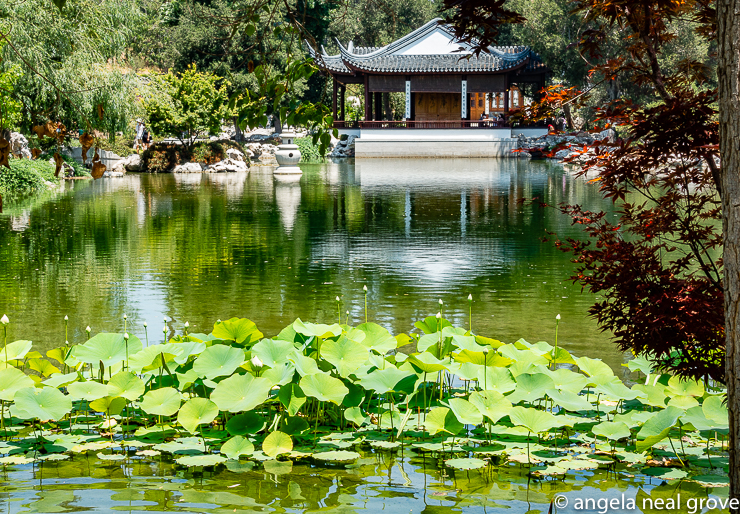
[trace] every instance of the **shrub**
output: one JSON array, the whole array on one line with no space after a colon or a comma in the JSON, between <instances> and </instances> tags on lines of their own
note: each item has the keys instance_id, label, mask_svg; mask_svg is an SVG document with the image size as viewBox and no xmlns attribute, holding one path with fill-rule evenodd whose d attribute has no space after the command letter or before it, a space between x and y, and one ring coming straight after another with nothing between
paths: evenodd
<instances>
[{"instance_id":1,"label":"shrub","mask_svg":"<svg viewBox=\"0 0 740 514\"><path fill-rule=\"evenodd\" d=\"M23 195L46 189L47 188L46 181L55 181L54 173L55 167L46 160L10 159L11 170L4 167L0 168L0 194L13 196L14 195Z\"/></svg>"},{"instance_id":2,"label":"shrub","mask_svg":"<svg viewBox=\"0 0 740 514\"><path fill-rule=\"evenodd\" d=\"M294 143L298 146L301 153L301 162L308 163L313 163L322 162L325 160L325 156L320 153L318 145L314 145L313 142L312 137L308 137L296 138Z\"/></svg>"},{"instance_id":3,"label":"shrub","mask_svg":"<svg viewBox=\"0 0 740 514\"><path fill-rule=\"evenodd\" d=\"M188 162L196 162L204 164L212 164L227 158L227 149L234 148L246 154L244 148L238 143L228 140L218 140L220 141L200 142L189 147L172 143L158 143L154 144L142 154L142 158L144 169L150 172L164 172L171 171L175 166Z\"/></svg>"}]
</instances>

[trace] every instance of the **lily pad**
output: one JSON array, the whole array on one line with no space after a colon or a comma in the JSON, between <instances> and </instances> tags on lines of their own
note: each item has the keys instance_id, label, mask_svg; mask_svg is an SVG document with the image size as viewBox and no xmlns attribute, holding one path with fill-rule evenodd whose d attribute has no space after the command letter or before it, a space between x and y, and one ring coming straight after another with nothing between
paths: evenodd
<instances>
[{"instance_id":1,"label":"lily pad","mask_svg":"<svg viewBox=\"0 0 740 514\"><path fill-rule=\"evenodd\" d=\"M485 467L488 463L484 460L476 458L456 458L444 461L446 465L456 469L465 470L479 469Z\"/></svg>"},{"instance_id":2,"label":"lily pad","mask_svg":"<svg viewBox=\"0 0 740 514\"><path fill-rule=\"evenodd\" d=\"M233 437L224 443L221 448L220 452L230 459L237 459L243 455L251 455L254 451L254 446L252 442L241 436L238 435Z\"/></svg>"},{"instance_id":3,"label":"lily pad","mask_svg":"<svg viewBox=\"0 0 740 514\"><path fill-rule=\"evenodd\" d=\"M242 412L252 410L266 400L272 386L269 381L261 377L256 378L251 375L234 375L219 382L211 395L211 399L218 407L221 411L236 412Z\"/></svg>"},{"instance_id":4,"label":"lily pad","mask_svg":"<svg viewBox=\"0 0 740 514\"><path fill-rule=\"evenodd\" d=\"M267 436L263 442L262 447L262 452L269 457L275 458L279 455L290 452L293 448L293 443L290 436L280 431L274 431Z\"/></svg>"},{"instance_id":5,"label":"lily pad","mask_svg":"<svg viewBox=\"0 0 740 514\"><path fill-rule=\"evenodd\" d=\"M212 401L205 398L192 398L183 404L178 413L177 419L181 426L191 433L195 433L200 425L211 423L219 414L219 410L216 404Z\"/></svg>"},{"instance_id":6,"label":"lily pad","mask_svg":"<svg viewBox=\"0 0 740 514\"><path fill-rule=\"evenodd\" d=\"M181 401L181 395L177 390L171 387L167 387L159 389L153 390L146 393L143 398L140 406L143 411L151 415L170 416L175 414L180 407Z\"/></svg>"},{"instance_id":7,"label":"lily pad","mask_svg":"<svg viewBox=\"0 0 740 514\"><path fill-rule=\"evenodd\" d=\"M33 387L35 382L27 375L21 371L13 367L9 367L4 369L0 370L0 400L7 401L12 401L14 398L17 391L21 389Z\"/></svg>"},{"instance_id":8,"label":"lily pad","mask_svg":"<svg viewBox=\"0 0 740 514\"><path fill-rule=\"evenodd\" d=\"M212 380L218 377L232 375L245 361L245 355L243 350L222 344L218 344L205 349L195 360L192 368L200 377L204 377Z\"/></svg>"},{"instance_id":9,"label":"lily pad","mask_svg":"<svg viewBox=\"0 0 740 514\"><path fill-rule=\"evenodd\" d=\"M212 333L214 337L224 340L231 340L242 346L248 346L255 343L264 336L257 328L253 321L246 319L232 318L225 321L215 323Z\"/></svg>"},{"instance_id":10,"label":"lily pad","mask_svg":"<svg viewBox=\"0 0 740 514\"><path fill-rule=\"evenodd\" d=\"M353 451L341 450L334 450L334 451L314 453L313 457L319 460L333 462L339 462L352 461L357 459L362 456L358 453Z\"/></svg>"},{"instance_id":11,"label":"lily pad","mask_svg":"<svg viewBox=\"0 0 740 514\"><path fill-rule=\"evenodd\" d=\"M349 389L339 379L323 374L304 376L300 381L300 387L306 395L316 398L320 401L328 401L339 405L347 394L349 393Z\"/></svg>"},{"instance_id":12,"label":"lily pad","mask_svg":"<svg viewBox=\"0 0 740 514\"><path fill-rule=\"evenodd\" d=\"M48 387L40 389L32 387L17 389L15 394L14 415L22 419L57 420L61 419L72 410L72 402L70 398L57 389Z\"/></svg>"},{"instance_id":13,"label":"lily pad","mask_svg":"<svg viewBox=\"0 0 740 514\"><path fill-rule=\"evenodd\" d=\"M226 462L226 458L219 455L211 454L206 455L195 455L180 457L174 460L179 464L188 467L201 466L205 466L205 467L217 465Z\"/></svg>"}]
</instances>

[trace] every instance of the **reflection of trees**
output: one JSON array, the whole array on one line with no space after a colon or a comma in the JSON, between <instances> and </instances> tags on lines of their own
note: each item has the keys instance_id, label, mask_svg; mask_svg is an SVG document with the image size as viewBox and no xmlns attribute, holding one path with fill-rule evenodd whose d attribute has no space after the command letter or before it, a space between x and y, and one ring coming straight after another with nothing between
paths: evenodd
<instances>
[{"instance_id":1,"label":"reflection of trees","mask_svg":"<svg viewBox=\"0 0 740 514\"><path fill-rule=\"evenodd\" d=\"M82 340L87 323L96 331L121 329L121 317L125 311L133 322L149 321L151 339L160 340L158 317L168 315L177 327L187 319L196 331L209 331L213 321L237 315L253 318L267 335L274 334L295 318L333 320L336 315L334 297L340 295L355 322L361 317L361 286L369 284L371 317L397 332L409 330L413 321L436 311L436 298L460 298L460 305L450 305L445 314L461 324L468 324L464 298L473 291L478 331L508 339L541 329L543 315L548 319L564 308L580 321L561 327L562 338L585 342L596 336L595 326L581 323L591 298L560 300L574 291L565 281L568 257L537 241L547 230L564 235L577 233L568 220L539 205L520 205L519 198L535 197L552 204L572 200L595 208L600 202L593 186L570 178L547 165L515 160L491 161L390 161L379 159L357 165L333 164L307 166L299 184L276 184L270 172L188 176L140 175L91 183L76 182L72 193L41 203L31 210L24 232L6 230L10 218L0 218L0 256L6 265L0 272L0 307L15 323L15 336L32 338L45 349L63 343L63 316L70 315L73 341ZM283 188L290 188L289 203L281 196ZM559 300L551 309L541 298Z\"/></svg>"}]
</instances>

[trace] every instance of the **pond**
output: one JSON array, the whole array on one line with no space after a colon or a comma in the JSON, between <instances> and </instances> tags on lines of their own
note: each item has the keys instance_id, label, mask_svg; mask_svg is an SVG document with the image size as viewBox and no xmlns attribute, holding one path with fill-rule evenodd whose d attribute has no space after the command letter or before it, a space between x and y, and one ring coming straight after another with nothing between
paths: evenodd
<instances>
[{"instance_id":1,"label":"pond","mask_svg":"<svg viewBox=\"0 0 740 514\"><path fill-rule=\"evenodd\" d=\"M250 174L178 175L131 174L122 179L68 182L66 194L0 217L0 311L11 318L9 338L33 340L36 348L49 349L65 343L64 316L69 316L69 342L83 342L87 325L95 332L123 330L123 315L127 314L129 331L143 338L142 322L148 322L150 337L161 338L162 320L168 318L170 328L181 331L186 320L193 331L209 332L216 320L237 316L252 319L268 337L297 318L328 323L337 320L337 295L343 320L364 322L363 286L367 284L369 319L396 333L411 331L414 322L438 311L441 298L444 317L461 326L468 326L468 294L473 296L473 327L477 333L509 342L519 339L554 341L556 314L560 314L559 340L576 354L602 358L618 370L624 358L586 312L595 299L568 280L573 268L568 256L541 239L552 231L563 237L579 235L579 229L552 207L520 203L530 197L554 206L562 202L580 203L591 209L611 208L600 197L596 186L575 178L559 165L525 160L378 160L349 164L303 165L304 176L283 181L274 179L270 169L255 168Z\"/></svg>"}]
</instances>

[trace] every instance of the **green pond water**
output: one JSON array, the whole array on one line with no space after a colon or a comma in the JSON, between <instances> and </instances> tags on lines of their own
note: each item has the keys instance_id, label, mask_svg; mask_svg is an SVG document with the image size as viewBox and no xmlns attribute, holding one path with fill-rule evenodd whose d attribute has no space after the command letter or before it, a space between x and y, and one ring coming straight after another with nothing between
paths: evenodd
<instances>
[{"instance_id":1,"label":"green pond water","mask_svg":"<svg viewBox=\"0 0 740 514\"><path fill-rule=\"evenodd\" d=\"M549 204L580 203L591 209L609 209L593 184L573 177L559 165L515 160L381 160L352 164L305 165L303 177L278 180L265 168L246 174L194 175L130 175L120 179L69 182L64 193L8 207L0 220L0 312L10 317L8 340L31 339L38 350L54 348L65 342L64 316L69 315L69 342L83 342L87 324L95 331L123 331L123 314L128 315L128 331L144 339L143 322L148 322L151 342L162 340L162 320L167 317L170 337L188 322L192 332L209 332L215 319L250 317L269 338L296 318L333 324L337 319L337 295L343 322L364 322L363 285L368 285L368 318L396 333L411 331L413 322L437 312L442 298L444 316L457 325L468 326L468 293L473 295L473 328L477 333L510 342L520 339L554 341L556 315L560 313L559 344L578 356L602 358L622 377L626 359L586 315L595 299L567 280L573 269L569 257L540 239L552 231L565 238L580 233L556 209L519 201L530 197ZM461 472L443 464L451 453L423 452L409 442L391 451L358 445L362 457L351 464L318 465L309 461L229 462L213 467L182 467L167 456L117 452L121 460L100 460L93 450L64 460L0 466L0 512L348 512L433 513L548 512L553 496L563 493L571 504L558 512L602 511L575 507L579 499L636 501L636 508L608 512L666 512L645 507L645 501L682 497L681 512L690 512L689 498L727 497L727 489L694 482L668 481L637 473L624 466L573 472L565 478L529 477L527 465L510 463Z\"/></svg>"}]
</instances>

